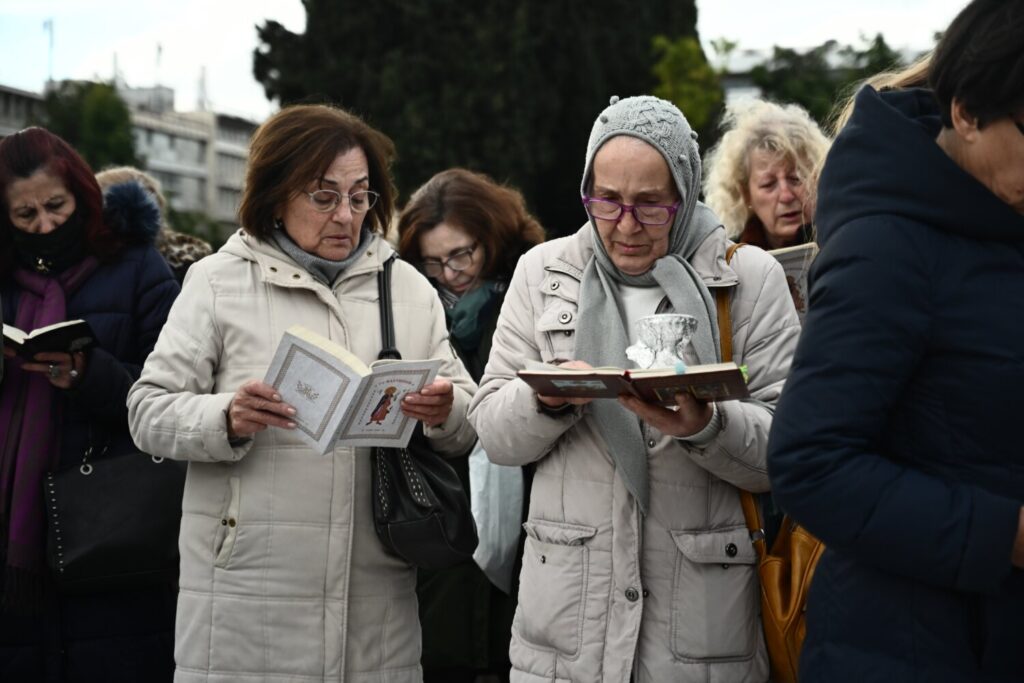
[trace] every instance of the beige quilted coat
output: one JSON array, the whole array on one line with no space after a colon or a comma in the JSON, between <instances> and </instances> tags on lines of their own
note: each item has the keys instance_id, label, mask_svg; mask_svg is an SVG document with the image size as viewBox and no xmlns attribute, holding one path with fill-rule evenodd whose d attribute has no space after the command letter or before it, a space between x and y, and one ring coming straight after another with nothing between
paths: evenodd
<instances>
[{"instance_id":1,"label":"beige quilted coat","mask_svg":"<svg viewBox=\"0 0 1024 683\"><path fill-rule=\"evenodd\" d=\"M724 429L706 448L698 449L643 425L650 480L650 512L645 518L617 475L606 445L585 409L558 418L539 413L532 390L514 374L527 360L573 359L580 278L593 249L589 224L573 236L538 245L520 260L501 313L489 361L469 415L491 460L513 466L535 462L519 601L511 648L514 682L628 683L632 673L637 683L698 682L764 682L769 672L760 624L755 555L744 524L737 487L758 491L767 490L766 447L774 403L781 392L800 329L781 267L773 258L754 246L738 250L730 265L725 263L726 237L719 229L701 245L692 263L709 288L730 287L735 361L749 366L751 400L719 403Z\"/></svg>"},{"instance_id":2,"label":"beige quilted coat","mask_svg":"<svg viewBox=\"0 0 1024 683\"><path fill-rule=\"evenodd\" d=\"M345 346L366 363L376 359L380 344L376 274L393 250L377 236L360 259L348 268L332 289L320 284L279 250L238 231L219 252L193 266L160 337L128 399L132 434L144 452L189 461L180 538L181 568L175 651L177 682L260 683L327 681L353 683L408 683L422 680L414 569L384 552L372 528L369 449L340 448L320 457L287 431L272 428L233 448L226 434L225 410L237 387L250 378L262 379L284 329L298 323ZM439 357L445 360L441 373L455 381L455 405L446 425L426 432L440 452L463 452L475 439L465 415L475 387L448 344L443 310L432 286L409 265L399 260L391 273L398 349L408 359Z\"/></svg>"}]
</instances>

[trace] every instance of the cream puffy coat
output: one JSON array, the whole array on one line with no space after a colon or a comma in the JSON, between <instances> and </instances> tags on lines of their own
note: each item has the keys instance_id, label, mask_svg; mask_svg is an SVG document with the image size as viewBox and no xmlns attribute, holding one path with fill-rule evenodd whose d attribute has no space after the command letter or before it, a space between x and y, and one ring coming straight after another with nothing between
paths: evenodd
<instances>
[{"instance_id":1,"label":"cream puffy coat","mask_svg":"<svg viewBox=\"0 0 1024 683\"><path fill-rule=\"evenodd\" d=\"M741 248L727 265L725 231L715 231L701 246L691 262L709 288L730 287L735 362L748 365L752 399L718 404L724 428L706 448L696 448L643 425L650 481L650 512L645 518L617 475L605 443L585 408L556 418L540 413L532 389L514 376L527 360L573 359L581 274L593 250L589 224L574 235L537 246L521 259L503 306L487 367L469 415L491 460L513 466L536 462L511 654L514 682L628 682L633 672L637 683L692 682L764 682L768 676L767 657L760 626L755 554L744 524L737 487L759 492L767 489L766 450L773 406L781 391L797 341L799 324L780 265L770 256L755 247Z\"/></svg>"},{"instance_id":2,"label":"cream puffy coat","mask_svg":"<svg viewBox=\"0 0 1024 683\"><path fill-rule=\"evenodd\" d=\"M180 537L181 571L176 631L176 682L258 682L305 681L400 683L420 681L420 634L415 593L415 569L386 553L376 537L372 524L369 449L339 448L321 457L287 431L271 428L240 444L228 443L225 411L236 389L246 380L263 378L282 333L292 324L302 325L345 346L366 363L375 360L380 349L377 273L393 250L378 237L329 289L279 251L239 230L218 253L194 265L158 341L128 399L132 434L140 448L151 454L189 461ZM392 285L397 345L404 358L444 358L440 374L453 379L456 403L443 429L426 429L439 452L463 453L476 438L464 415L476 388L449 346L442 306L429 282L407 264L398 260L393 268Z\"/></svg>"}]
</instances>

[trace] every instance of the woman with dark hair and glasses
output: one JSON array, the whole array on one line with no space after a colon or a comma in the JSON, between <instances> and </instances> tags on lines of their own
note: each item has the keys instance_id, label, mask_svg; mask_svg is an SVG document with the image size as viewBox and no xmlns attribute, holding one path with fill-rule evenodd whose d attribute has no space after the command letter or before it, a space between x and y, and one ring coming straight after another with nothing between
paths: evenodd
<instances>
[{"instance_id":1,"label":"woman with dark hair and glasses","mask_svg":"<svg viewBox=\"0 0 1024 683\"><path fill-rule=\"evenodd\" d=\"M780 264L758 247L740 248L727 263L730 243L717 216L699 201L701 163L694 133L680 110L665 100L646 96L614 100L594 121L580 188L589 220L576 234L537 246L520 259L499 318L490 357L469 416L490 459L505 465L535 464L511 653L514 681L663 682L766 681L769 663L760 625L755 555L744 522L738 490L767 491L766 437L800 329ZM750 400L709 403L680 392L672 409L624 397L591 401L539 395L515 375L531 360L573 367L630 366L624 350L637 339L635 320L661 311L694 315L699 325L684 359L688 363L717 363L722 357L715 291L728 307L734 361L748 368Z\"/></svg>"},{"instance_id":2,"label":"woman with dark hair and glasses","mask_svg":"<svg viewBox=\"0 0 1024 683\"><path fill-rule=\"evenodd\" d=\"M321 457L292 432L294 411L262 379L285 329L297 323L340 344L368 365L381 351L378 274L395 253L379 235L392 217L394 192L389 169L394 150L389 139L352 114L324 105L286 107L262 124L253 136L240 214L242 228L217 252L190 267L181 297L128 399L132 435L149 452L190 462L183 503L176 655L178 681L421 681L420 636L415 589L416 568L386 551L374 531L369 448L337 447ZM404 359L442 359L438 380L389 407L419 421L436 452L463 454L476 439L465 414L475 386L449 345L443 310L428 280L406 263L397 260L390 275L396 344Z\"/></svg>"},{"instance_id":3,"label":"woman with dark hair and glasses","mask_svg":"<svg viewBox=\"0 0 1024 683\"><path fill-rule=\"evenodd\" d=\"M828 546L817 567L809 598L800 680L836 682L909 681L991 683L1024 680L1024 456L1020 432L1021 387L1024 382L1024 62L1024 0L976 0L961 11L940 39L928 66L928 89L875 90L865 86L826 160L820 182L817 221L821 252L812 271L811 303L791 375L776 412L768 457L777 502Z\"/></svg>"},{"instance_id":4,"label":"woman with dark hair and glasses","mask_svg":"<svg viewBox=\"0 0 1024 683\"><path fill-rule=\"evenodd\" d=\"M399 254L419 267L436 287L445 308L452 344L476 382L482 376L507 286L520 256L545 238L540 224L530 215L519 191L497 183L485 175L456 167L436 174L414 193L399 218ZM481 541L474 559L445 571L420 571L418 582L421 620L424 628L423 653L425 680L440 683L472 682L478 674L493 673L508 681L508 646L515 603L512 582L522 524L523 476L519 468L503 468L489 463L484 452L477 448L469 456L451 460L471 495Z\"/></svg>"}]
</instances>

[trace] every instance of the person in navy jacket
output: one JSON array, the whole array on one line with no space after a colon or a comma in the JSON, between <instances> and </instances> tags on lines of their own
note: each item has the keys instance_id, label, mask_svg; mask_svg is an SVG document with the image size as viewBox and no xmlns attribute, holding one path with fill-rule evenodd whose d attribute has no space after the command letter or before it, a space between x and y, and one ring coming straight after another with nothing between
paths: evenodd
<instances>
[{"instance_id":1,"label":"person in navy jacket","mask_svg":"<svg viewBox=\"0 0 1024 683\"><path fill-rule=\"evenodd\" d=\"M64 140L42 128L29 128L0 140L0 294L3 320L27 331L66 320L85 319L97 337L95 347L83 352L38 354L31 360L16 359L10 349L5 350L5 372L0 387L0 681L85 682L170 681L173 673L173 630L176 592L173 577L158 585L73 595L60 593L50 576L45 559L47 524L42 496L45 472L78 464L95 434L104 434L114 454L132 447L127 420L127 394L157 338L180 287L152 243L159 227L159 209L141 188L125 189L120 207L105 204L90 167Z\"/></svg>"},{"instance_id":2,"label":"person in navy jacket","mask_svg":"<svg viewBox=\"0 0 1024 683\"><path fill-rule=\"evenodd\" d=\"M813 268L809 309L791 373L774 417L768 455L773 491L781 506L827 544L810 591L800 682L908 681L989 683L1024 680L1024 450L1020 412L1024 368L1024 0L975 0L956 17L936 48L929 72L930 89L881 92L865 87L857 95L853 116L830 150L821 179L816 223L822 251Z\"/></svg>"}]
</instances>

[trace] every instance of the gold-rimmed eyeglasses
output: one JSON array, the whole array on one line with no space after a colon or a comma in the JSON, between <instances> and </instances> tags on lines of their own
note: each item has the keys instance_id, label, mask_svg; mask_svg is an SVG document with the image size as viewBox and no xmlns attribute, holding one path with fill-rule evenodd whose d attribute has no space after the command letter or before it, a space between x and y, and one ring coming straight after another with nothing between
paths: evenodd
<instances>
[{"instance_id":1,"label":"gold-rimmed eyeglasses","mask_svg":"<svg viewBox=\"0 0 1024 683\"><path fill-rule=\"evenodd\" d=\"M373 207L380 196L377 192L370 190L361 190L345 195L333 190L322 189L306 193L314 210L323 213L333 212L341 204L343 197L347 197L349 201L349 208L352 213L364 213Z\"/></svg>"}]
</instances>

